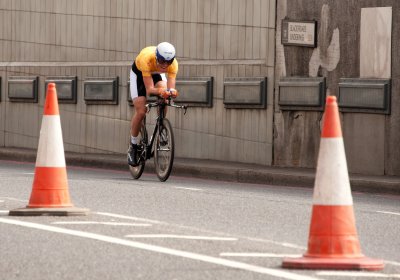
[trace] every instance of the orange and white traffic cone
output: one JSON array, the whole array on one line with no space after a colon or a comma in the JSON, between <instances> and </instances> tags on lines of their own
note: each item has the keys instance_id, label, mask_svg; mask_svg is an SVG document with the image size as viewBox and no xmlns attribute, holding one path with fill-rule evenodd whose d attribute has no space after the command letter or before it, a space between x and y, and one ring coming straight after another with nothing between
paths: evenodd
<instances>
[{"instance_id":1,"label":"orange and white traffic cone","mask_svg":"<svg viewBox=\"0 0 400 280\"><path fill-rule=\"evenodd\" d=\"M368 270L382 270L384 266L383 260L371 259L364 256L361 251L356 229L352 198L343 141L338 108L335 96L327 96L317 167L313 198L313 205L307 252L301 258L285 258L282 265L284 268L307 269L342 269L347 270L351 269Z\"/></svg>"},{"instance_id":2,"label":"orange and white traffic cone","mask_svg":"<svg viewBox=\"0 0 400 280\"><path fill-rule=\"evenodd\" d=\"M48 86L41 127L38 150L35 168L35 173L32 190L28 206L25 208L11 210L9 215L19 216L42 215L87 215L88 209L77 208L73 207L69 196L67 176L60 118L58 104L56 89L54 83L50 83Z\"/></svg>"}]
</instances>

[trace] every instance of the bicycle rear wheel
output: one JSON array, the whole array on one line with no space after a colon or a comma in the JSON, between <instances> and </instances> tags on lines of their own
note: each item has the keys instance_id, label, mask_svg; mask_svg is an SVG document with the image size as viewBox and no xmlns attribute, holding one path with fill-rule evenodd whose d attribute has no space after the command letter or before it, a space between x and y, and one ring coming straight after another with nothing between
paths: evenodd
<instances>
[{"instance_id":1,"label":"bicycle rear wheel","mask_svg":"<svg viewBox=\"0 0 400 280\"><path fill-rule=\"evenodd\" d=\"M168 119L163 119L163 121L157 132L155 140L154 157L155 167L156 173L159 179L159 180L163 182L167 180L170 175L172 168L174 157L174 137L172 127Z\"/></svg>"},{"instance_id":2,"label":"bicycle rear wheel","mask_svg":"<svg viewBox=\"0 0 400 280\"><path fill-rule=\"evenodd\" d=\"M146 148L148 140L148 137L146 128L144 124L142 122L141 128L139 132L138 139L138 154L139 164L138 166L134 166L128 165L129 166L129 170L134 180L135 179L139 179L144 171L146 158Z\"/></svg>"}]
</instances>

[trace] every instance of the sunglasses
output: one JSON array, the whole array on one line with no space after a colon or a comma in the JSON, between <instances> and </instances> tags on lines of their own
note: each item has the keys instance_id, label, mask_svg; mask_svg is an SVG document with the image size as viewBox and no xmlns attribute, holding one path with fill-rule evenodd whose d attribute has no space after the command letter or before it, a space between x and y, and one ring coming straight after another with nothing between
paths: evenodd
<instances>
[{"instance_id":1,"label":"sunglasses","mask_svg":"<svg viewBox=\"0 0 400 280\"><path fill-rule=\"evenodd\" d=\"M174 59L174 58L170 60L166 60L162 58L158 58L157 61L159 64L167 65L171 65L173 63Z\"/></svg>"}]
</instances>

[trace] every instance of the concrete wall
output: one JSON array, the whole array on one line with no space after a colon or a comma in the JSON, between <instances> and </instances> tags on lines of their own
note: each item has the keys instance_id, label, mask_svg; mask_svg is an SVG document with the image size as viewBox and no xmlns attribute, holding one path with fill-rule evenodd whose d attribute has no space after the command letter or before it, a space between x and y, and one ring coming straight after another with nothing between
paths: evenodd
<instances>
[{"instance_id":1,"label":"concrete wall","mask_svg":"<svg viewBox=\"0 0 400 280\"><path fill-rule=\"evenodd\" d=\"M317 76L326 77L327 87L331 94L337 95L339 89L338 84L340 78L355 78L359 77L380 78L387 78L376 74L364 75L371 72L368 68L376 64L386 65L384 73L391 73L389 77L392 81L391 100L391 115L362 113L341 113L341 117L346 153L350 172L377 175L400 175L400 149L398 143L400 139L400 51L398 47L400 43L400 2L393 0L350 1L346 0L307 0L291 1L283 0L278 2L277 9L276 68L276 83L283 77L299 76L308 77L313 77ZM281 111L275 103L275 119L274 164L284 166L315 167L319 145L321 112L299 111ZM318 48L309 48L294 46L282 46L280 39L281 20L285 17L294 20L318 20ZM368 7L392 7L391 39L370 26L368 30L377 35L365 41L360 42L362 26L361 10ZM376 26L388 19L383 16ZM392 64L387 65L385 61L387 57ZM366 18L365 24L374 19ZM391 46L384 45L391 40ZM279 94L276 87L275 96ZM370 45L379 46L374 49Z\"/></svg>"},{"instance_id":2,"label":"concrete wall","mask_svg":"<svg viewBox=\"0 0 400 280\"><path fill-rule=\"evenodd\" d=\"M257 163L268 165L272 163L273 123L273 94L275 39L275 0L59 0L0 0L0 74L2 78L0 110L0 146L7 146L37 148L37 144L44 101L44 81L47 76L64 75L78 75L78 104L59 104L66 151L89 152L111 152L122 153L126 151L130 119L134 109L127 104L127 87L129 68L134 58L143 47L163 41L169 41L175 45L180 66L179 76L214 76L214 96L212 108L191 108L184 117L181 112L170 110L169 116L175 129L177 144L176 156ZM223 82L225 77L248 77L268 76L267 109L225 109L223 102ZM86 105L83 99L83 80L87 77L104 77L119 76L119 105ZM21 75L39 75L39 103L11 103L7 96L7 77Z\"/></svg>"}]
</instances>

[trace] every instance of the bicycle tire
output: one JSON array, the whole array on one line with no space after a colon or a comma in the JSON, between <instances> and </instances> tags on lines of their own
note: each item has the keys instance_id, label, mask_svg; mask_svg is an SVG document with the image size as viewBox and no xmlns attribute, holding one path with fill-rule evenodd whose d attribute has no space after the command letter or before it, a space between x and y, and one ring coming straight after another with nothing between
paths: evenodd
<instances>
[{"instance_id":1,"label":"bicycle tire","mask_svg":"<svg viewBox=\"0 0 400 280\"><path fill-rule=\"evenodd\" d=\"M168 119L164 118L162 123L156 135L154 147L154 157L155 169L158 179L163 182L167 180L171 173L173 164L174 156L174 137L172 127Z\"/></svg>"},{"instance_id":2,"label":"bicycle tire","mask_svg":"<svg viewBox=\"0 0 400 280\"><path fill-rule=\"evenodd\" d=\"M143 149L146 150L146 148L148 141L148 136L146 128L142 122L141 128L138 135L139 139L139 144L142 148L139 155L139 165L137 166L132 166L128 164L129 168L129 170L134 180L135 179L139 179L144 171L146 159L146 152L142 153Z\"/></svg>"}]
</instances>

